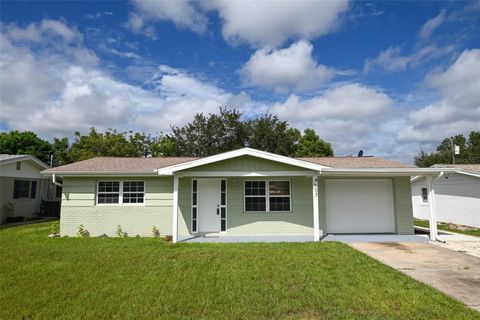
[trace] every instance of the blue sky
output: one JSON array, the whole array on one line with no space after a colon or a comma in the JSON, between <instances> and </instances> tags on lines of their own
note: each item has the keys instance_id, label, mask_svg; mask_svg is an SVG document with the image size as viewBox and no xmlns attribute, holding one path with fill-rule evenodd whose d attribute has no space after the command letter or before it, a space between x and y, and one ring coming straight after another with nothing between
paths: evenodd
<instances>
[{"instance_id":1,"label":"blue sky","mask_svg":"<svg viewBox=\"0 0 480 320\"><path fill-rule=\"evenodd\" d=\"M431 150L446 136L480 129L480 1L445 1L403 2L293 1L232 1L114 1L94 2L54 1L1 1L0 76L1 130L33 130L43 137L72 136L74 131L86 132L90 127L140 130L151 133L168 133L170 125L181 125L191 120L196 112L217 112L219 105L238 109L248 118L267 112L275 113L299 129L311 127L334 146L336 155L344 155L364 149L366 154L409 161L420 150Z\"/></svg>"}]
</instances>

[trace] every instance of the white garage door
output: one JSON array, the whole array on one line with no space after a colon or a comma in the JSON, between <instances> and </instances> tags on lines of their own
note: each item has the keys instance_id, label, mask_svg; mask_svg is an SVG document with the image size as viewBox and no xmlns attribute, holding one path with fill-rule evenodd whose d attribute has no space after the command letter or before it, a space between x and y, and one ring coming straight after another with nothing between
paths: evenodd
<instances>
[{"instance_id":1,"label":"white garage door","mask_svg":"<svg viewBox=\"0 0 480 320\"><path fill-rule=\"evenodd\" d=\"M392 181L389 179L345 179L334 180L326 180L326 202L327 224L327 233L395 233L394 213Z\"/></svg>"}]
</instances>

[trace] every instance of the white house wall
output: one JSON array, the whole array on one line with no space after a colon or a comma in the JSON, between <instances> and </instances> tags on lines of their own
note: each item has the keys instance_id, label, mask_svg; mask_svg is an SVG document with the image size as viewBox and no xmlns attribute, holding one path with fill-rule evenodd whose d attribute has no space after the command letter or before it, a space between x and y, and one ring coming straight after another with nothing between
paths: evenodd
<instances>
[{"instance_id":1,"label":"white house wall","mask_svg":"<svg viewBox=\"0 0 480 320\"><path fill-rule=\"evenodd\" d=\"M480 178L461 174L450 174L435 180L433 184L435 189L437 214L437 221L446 222L477 227L480 227ZM412 183L412 201L414 213L414 217L422 219L429 219L429 214L428 203L422 201L421 189L426 187L426 183L425 178Z\"/></svg>"},{"instance_id":2,"label":"white house wall","mask_svg":"<svg viewBox=\"0 0 480 320\"><path fill-rule=\"evenodd\" d=\"M39 172L44 169L39 167L32 164L31 165L32 161L21 161L21 166L20 170L16 170L16 166L17 166L16 162L5 164L0 165L0 176L5 177L27 178L28 179L39 179L44 177Z\"/></svg>"}]
</instances>

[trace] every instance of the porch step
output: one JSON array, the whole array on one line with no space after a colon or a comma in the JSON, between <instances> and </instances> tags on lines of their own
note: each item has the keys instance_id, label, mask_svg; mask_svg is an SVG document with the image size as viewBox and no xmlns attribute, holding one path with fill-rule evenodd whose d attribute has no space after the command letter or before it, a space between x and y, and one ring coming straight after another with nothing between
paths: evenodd
<instances>
[{"instance_id":1,"label":"porch step","mask_svg":"<svg viewBox=\"0 0 480 320\"><path fill-rule=\"evenodd\" d=\"M220 234L218 233L206 233L202 236L205 238L219 238L220 236Z\"/></svg>"}]
</instances>

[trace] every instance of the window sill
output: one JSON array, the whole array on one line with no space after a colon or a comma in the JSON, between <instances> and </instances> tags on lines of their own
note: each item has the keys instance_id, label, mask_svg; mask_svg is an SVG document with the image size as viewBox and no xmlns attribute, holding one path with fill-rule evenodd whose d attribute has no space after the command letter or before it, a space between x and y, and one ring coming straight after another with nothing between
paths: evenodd
<instances>
[{"instance_id":1,"label":"window sill","mask_svg":"<svg viewBox=\"0 0 480 320\"><path fill-rule=\"evenodd\" d=\"M267 211L243 211L243 214L252 215L266 215L283 214L291 214L294 212L292 211Z\"/></svg>"}]
</instances>

